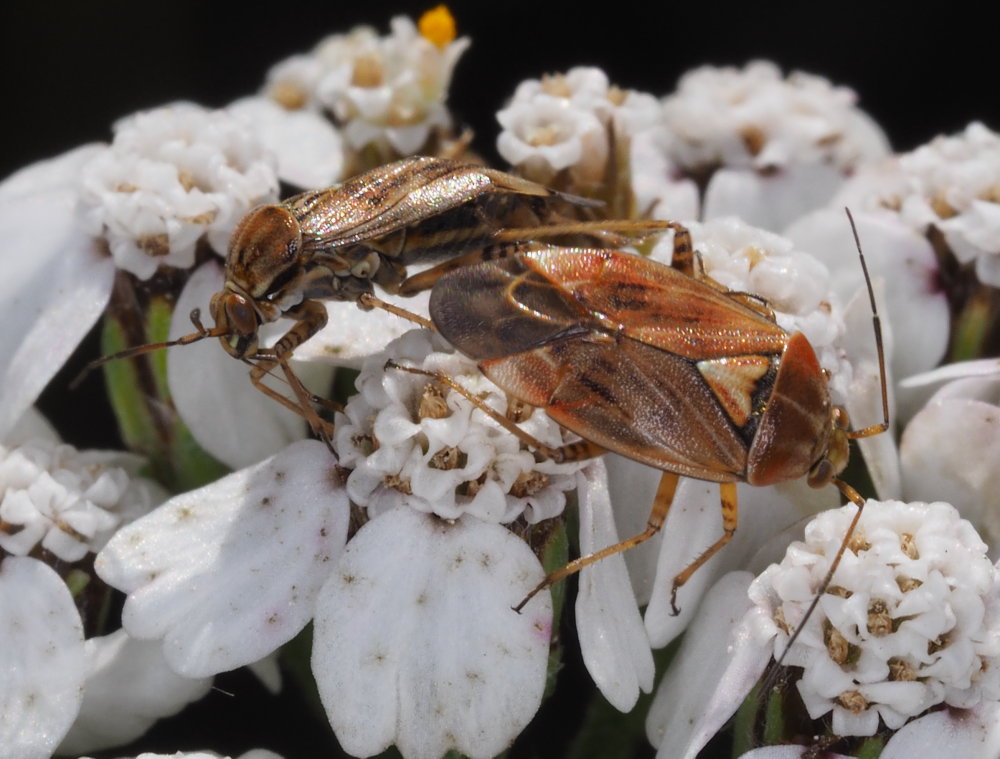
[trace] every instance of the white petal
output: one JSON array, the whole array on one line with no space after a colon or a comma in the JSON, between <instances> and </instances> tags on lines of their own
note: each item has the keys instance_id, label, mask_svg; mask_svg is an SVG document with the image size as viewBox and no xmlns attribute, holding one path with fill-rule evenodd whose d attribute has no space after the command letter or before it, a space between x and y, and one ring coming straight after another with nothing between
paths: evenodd
<instances>
[{"instance_id":1,"label":"white petal","mask_svg":"<svg viewBox=\"0 0 1000 759\"><path fill-rule=\"evenodd\" d=\"M881 754L881 759L911 759L915 757L937 757L952 756L964 759L994 759L1000 755L1000 704L991 701L969 711L939 711L928 714L903 727L891 738Z\"/></svg>"},{"instance_id":2,"label":"white petal","mask_svg":"<svg viewBox=\"0 0 1000 759\"><path fill-rule=\"evenodd\" d=\"M832 166L821 164L802 164L784 167L774 173L764 174L751 169L722 168L714 173L706 188L703 209L703 219L707 220L731 216L737 216L752 225L776 232L782 231L787 225L807 212L823 206L833 197L843 180L843 174Z\"/></svg>"},{"instance_id":3,"label":"white petal","mask_svg":"<svg viewBox=\"0 0 1000 759\"><path fill-rule=\"evenodd\" d=\"M1000 471L1000 413L997 402L1000 391L1000 375L956 380L941 389L921 411L915 415L903 432L900 447L900 458L905 484L903 495L909 500L931 501L945 498L980 529L988 541L995 546L1000 533L1000 484L997 478ZM988 401L978 399L991 396Z\"/></svg>"},{"instance_id":4,"label":"white petal","mask_svg":"<svg viewBox=\"0 0 1000 759\"><path fill-rule=\"evenodd\" d=\"M452 523L402 507L369 522L353 537L317 603L312 668L329 718L340 743L349 754L368 757L395 743L407 759L437 759L451 747L475 759L496 756L514 740L538 709L544 687L551 629L551 595L539 593L519 615L510 609L544 576L540 565L527 546L502 527L466 517Z\"/></svg>"},{"instance_id":5,"label":"white petal","mask_svg":"<svg viewBox=\"0 0 1000 759\"><path fill-rule=\"evenodd\" d=\"M801 745L773 745L756 748L739 756L739 759L802 759L805 747ZM851 757L833 752L825 751L821 754L824 759L851 759Z\"/></svg>"},{"instance_id":6,"label":"white petal","mask_svg":"<svg viewBox=\"0 0 1000 759\"><path fill-rule=\"evenodd\" d=\"M646 728L651 742L658 747L658 758L694 757L733 714L763 672L769 660L767 650L770 642L757 635L744 617L752 605L746 592L753 578L749 572L734 572L724 576L707 594L656 694L647 719Z\"/></svg>"},{"instance_id":7,"label":"white petal","mask_svg":"<svg viewBox=\"0 0 1000 759\"><path fill-rule=\"evenodd\" d=\"M653 685L654 665L649 642L630 583L623 555L619 552L581 570L576 616L580 646L585 665L603 695L617 709L626 713L634 707L640 691L649 692ZM581 554L587 554L618 542L603 460L597 460L577 474Z\"/></svg>"},{"instance_id":8,"label":"white petal","mask_svg":"<svg viewBox=\"0 0 1000 759\"><path fill-rule=\"evenodd\" d=\"M321 443L303 440L256 466L235 473L207 487L175 497L155 511L118 532L96 559L97 572L107 583L129 594L123 613L124 628L137 639L164 639L164 654L173 670L194 678L228 670L258 660L295 636L312 616L315 597L345 541L349 510L347 498L333 469L337 463Z\"/></svg>"},{"instance_id":9,"label":"white petal","mask_svg":"<svg viewBox=\"0 0 1000 759\"><path fill-rule=\"evenodd\" d=\"M379 309L364 312L354 302L327 302L328 323L322 330L296 350L296 358L305 361L320 361L359 369L364 359L385 349L388 344L405 333L411 331L417 325L403 318ZM380 298L392 304L428 319L429 290L411 297L380 294Z\"/></svg>"},{"instance_id":10,"label":"white petal","mask_svg":"<svg viewBox=\"0 0 1000 759\"><path fill-rule=\"evenodd\" d=\"M3 274L0 290L0 354L5 358L0 374L0 439L10 430L72 353L103 311L110 296L114 270L113 262L80 227L75 212L77 195L73 190L53 190L37 194L20 194L0 200L0 237L4 242L0 258Z\"/></svg>"},{"instance_id":11,"label":"white petal","mask_svg":"<svg viewBox=\"0 0 1000 759\"><path fill-rule=\"evenodd\" d=\"M83 630L79 614L64 582L53 570L35 559L7 557L0 564L0 629L3 633L0 655L0 743L6 756L28 759L49 757L76 717L80 708L85 671Z\"/></svg>"},{"instance_id":12,"label":"white petal","mask_svg":"<svg viewBox=\"0 0 1000 759\"><path fill-rule=\"evenodd\" d=\"M21 445L30 441L40 441L58 443L61 439L57 431L45 417L34 407L29 407L13 427L3 438L3 444L11 448Z\"/></svg>"},{"instance_id":13,"label":"white petal","mask_svg":"<svg viewBox=\"0 0 1000 759\"><path fill-rule=\"evenodd\" d=\"M303 437L305 428L302 418L254 388L248 375L249 367L231 357L214 338L193 344L171 348L168 361L168 381L175 405L199 445L222 462L235 469L252 464L279 451L292 441ZM195 331L189 317L193 308L200 307L203 320L208 317L207 305L212 294L222 289L222 269L216 261L208 261L193 273L177 301L169 336L173 339ZM287 387L280 382L272 384L287 393Z\"/></svg>"},{"instance_id":14,"label":"white petal","mask_svg":"<svg viewBox=\"0 0 1000 759\"><path fill-rule=\"evenodd\" d=\"M773 536L786 530L808 515L836 505L839 497L835 488L811 489L802 481L764 488L740 484L738 488L739 522L733 539L691 577L679 591L677 598L680 614L673 617L669 603L673 578L722 535L719 485L682 478L665 525L653 593L645 617L645 624L654 648L665 645L682 631L690 620L704 592L720 576L728 570L747 567L751 557L765 561L767 557L757 557L759 549L768 543L772 551L784 548L768 542Z\"/></svg>"},{"instance_id":15,"label":"white petal","mask_svg":"<svg viewBox=\"0 0 1000 759\"><path fill-rule=\"evenodd\" d=\"M896 216L884 216L871 213L855 213L854 217L872 280L883 279L887 284L879 309L882 320L891 324L895 347L887 356L892 366L892 376L902 378L931 368L939 362L946 348L950 321L945 295L938 285L938 267L934 253L928 241L906 226ZM845 304L863 284L863 273L857 258L853 236L845 214L840 209L820 211L805 217L788 228L784 234L798 246L821 259L830 269L833 287Z\"/></svg>"},{"instance_id":16,"label":"white petal","mask_svg":"<svg viewBox=\"0 0 1000 759\"><path fill-rule=\"evenodd\" d=\"M616 454L604 454L603 459L607 472L608 486L611 496L618 535L633 535L642 531L647 523L662 471ZM663 530L644 543L624 553L637 602L641 605L648 604L651 597L663 535Z\"/></svg>"},{"instance_id":17,"label":"white petal","mask_svg":"<svg viewBox=\"0 0 1000 759\"><path fill-rule=\"evenodd\" d=\"M277 155L278 175L284 180L301 188L324 188L340 180L343 167L343 145L339 134L330 122L316 113L302 110L292 111L285 109L269 98L254 95L231 103L226 110L248 125L262 144Z\"/></svg>"},{"instance_id":18,"label":"white petal","mask_svg":"<svg viewBox=\"0 0 1000 759\"><path fill-rule=\"evenodd\" d=\"M137 641L120 630L110 635L88 639L85 644L88 672L80 714L69 733L60 745L58 753L77 755L127 743L144 734L158 719L176 714L187 704L204 696L210 690L211 680L206 678L192 679L179 676L167 666L160 643Z\"/></svg>"},{"instance_id":19,"label":"white petal","mask_svg":"<svg viewBox=\"0 0 1000 759\"><path fill-rule=\"evenodd\" d=\"M0 182L0 204L16 198L22 198L37 195L47 195L54 191L72 189L77 185L80 169L96 155L106 149L105 144L91 143L77 148L53 158L37 162L21 169Z\"/></svg>"}]
</instances>

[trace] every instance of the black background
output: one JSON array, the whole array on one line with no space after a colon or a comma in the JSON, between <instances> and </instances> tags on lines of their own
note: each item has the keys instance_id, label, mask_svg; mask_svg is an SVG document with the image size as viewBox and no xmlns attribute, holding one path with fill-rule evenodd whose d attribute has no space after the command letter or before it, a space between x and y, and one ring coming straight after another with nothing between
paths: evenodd
<instances>
[{"instance_id":1,"label":"black background","mask_svg":"<svg viewBox=\"0 0 1000 759\"><path fill-rule=\"evenodd\" d=\"M662 95L671 92L680 73L699 64L741 64L757 56L773 59L786 68L818 73L858 91L861 105L883 125L897 149L910 149L939 133L956 131L975 118L1000 127L1000 100L995 89L997 40L993 24L964 4L791 3L637 2L618 0L609 6L518 1L508 2L453 2L460 32L474 41L457 68L450 103L459 121L476 129L478 148L490 154L497 131L493 115L522 79L584 63L602 66L617 84ZM309 50L321 37L365 21L386 32L389 18L398 13L418 14L433 3L409 2L232 4L178 0L168 3L139 3L122 0L86 3L63 0L6 0L0 13L0 69L4 76L2 127L7 133L0 155L0 177L22 165L91 140L108 140L112 121L133 111L184 98L218 106L257 90L269 65L289 55Z\"/></svg>"},{"instance_id":2,"label":"black background","mask_svg":"<svg viewBox=\"0 0 1000 759\"><path fill-rule=\"evenodd\" d=\"M976 118L1000 129L1000 99L997 95L997 43L995 26L969 7L958 3L917 8L914 4L814 3L617 2L592 9L577 3L457 2L451 5L462 33L474 40L457 67L450 102L457 121L477 131L476 148L491 156L497 129L493 115L521 80L580 64L600 65L617 84L664 96L684 71L701 64L742 64L753 58L771 58L786 68L818 73L858 91L861 105L883 126L897 150L911 149L940 133L954 133ZM287 56L309 50L322 37L366 21L385 33L390 16L400 13L417 15L433 3L284 3L236 5L179 0L163 3L6 0L0 9L0 61L4 96L0 112L0 178L21 166L92 140L109 140L112 121L135 111L183 98L218 107L258 89L269 66ZM160 724L145 747L163 750L208 746L235 754L254 745L267 745L288 757L308 755L329 740L328 730L309 719L303 703L271 700L246 676L224 676L220 685L236 697L217 692L198 708L208 722L199 727L190 719ZM570 738L586 702L587 677L571 664L556 696L570 694L567 714L552 714L558 701L551 703L516 756L557 756ZM81 405L64 393L50 391L50 406ZM235 736L230 746L212 742L221 732ZM267 739L281 725L282 741L276 744Z\"/></svg>"}]
</instances>

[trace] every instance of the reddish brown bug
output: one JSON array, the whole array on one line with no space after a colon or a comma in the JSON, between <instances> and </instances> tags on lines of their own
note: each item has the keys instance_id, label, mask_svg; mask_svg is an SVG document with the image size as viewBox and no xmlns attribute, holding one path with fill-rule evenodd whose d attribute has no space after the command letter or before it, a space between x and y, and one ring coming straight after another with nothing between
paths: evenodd
<instances>
[{"instance_id":1,"label":"reddish brown bug","mask_svg":"<svg viewBox=\"0 0 1000 759\"><path fill-rule=\"evenodd\" d=\"M558 423L583 438L585 443L551 451L493 412L492 416L546 455L561 459L613 451L664 471L645 531L602 550L582 557L549 575L519 606L546 587L596 561L639 544L661 530L681 475L720 483L724 533L673 580L671 602L676 614L676 590L732 538L737 526L736 482L764 486L806 477L812 488L833 484L861 509L865 499L838 476L848 463L849 440L878 434L888 429L888 407L878 314L874 316L882 380L884 422L851 432L845 410L832 404L826 377L807 338L784 331L764 303L746 294L728 292L708 278L696 278L689 232L675 224L673 267L621 251L522 246L501 259L464 267L439 278L431 294L430 313L436 329L462 353L476 360L484 374L514 398L542 409ZM461 392L457 382L434 375Z\"/></svg>"},{"instance_id":2,"label":"reddish brown bug","mask_svg":"<svg viewBox=\"0 0 1000 759\"><path fill-rule=\"evenodd\" d=\"M107 361L217 336L228 354L252 364L251 380L258 389L305 417L317 434L327 439L326 425L311 407L314 400L289 367L289 361L297 347L317 333L328 321L322 300L356 301L364 307L387 306L372 296L374 283L389 291L408 295L426 288L444 271L483 258L484 247L509 241L574 238L616 243L626 236L643 236L670 226L660 221L612 220L579 220L580 209L593 209L601 204L559 192L522 178L465 161L413 156L353 177L339 187L302 193L275 205L262 206L250 212L237 227L231 239L225 265L225 285L209 302L214 328L203 327L197 310L191 317L197 331L172 341L138 346L95 361L86 370ZM283 317L295 322L272 348L259 347L259 327ZM263 378L279 366L296 396L295 402L263 384ZM449 259L429 272L407 280L406 267L415 262L430 262Z\"/></svg>"}]
</instances>

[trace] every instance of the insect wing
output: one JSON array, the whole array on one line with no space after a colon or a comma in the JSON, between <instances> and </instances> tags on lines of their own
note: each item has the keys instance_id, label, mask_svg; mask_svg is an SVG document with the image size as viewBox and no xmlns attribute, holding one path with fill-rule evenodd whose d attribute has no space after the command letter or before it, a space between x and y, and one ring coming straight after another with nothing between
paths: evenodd
<instances>
[{"instance_id":1,"label":"insect wing","mask_svg":"<svg viewBox=\"0 0 1000 759\"><path fill-rule=\"evenodd\" d=\"M552 418L588 440L654 466L711 481L730 481L745 478L747 443L752 439L756 417L788 335L761 313L669 267L633 255L612 251L547 248L461 269L442 278L431 294L430 314L439 330L457 349L480 362L483 372L510 394L546 410Z\"/></svg>"},{"instance_id":2,"label":"insect wing","mask_svg":"<svg viewBox=\"0 0 1000 759\"><path fill-rule=\"evenodd\" d=\"M459 161L427 157L411 157L377 168L352 178L334 190L308 192L286 200L285 204L299 220L304 236L312 239L311 245L319 249L336 247L379 238L410 227L433 216L441 215L487 193L503 192L530 196L551 197L554 193L541 185L501 172Z\"/></svg>"},{"instance_id":3,"label":"insect wing","mask_svg":"<svg viewBox=\"0 0 1000 759\"><path fill-rule=\"evenodd\" d=\"M600 333L567 338L512 356L480 362L483 373L511 395L543 408L559 424L598 445L655 467L705 480L718 482L742 480L746 467L746 443L689 361L624 336L611 337Z\"/></svg>"},{"instance_id":4,"label":"insect wing","mask_svg":"<svg viewBox=\"0 0 1000 759\"><path fill-rule=\"evenodd\" d=\"M781 355L788 334L771 319L727 294L661 263L640 256L613 250L587 250L571 251L548 248L522 254L524 262L566 293L609 332L620 332L641 342L695 361L753 355Z\"/></svg>"}]
</instances>

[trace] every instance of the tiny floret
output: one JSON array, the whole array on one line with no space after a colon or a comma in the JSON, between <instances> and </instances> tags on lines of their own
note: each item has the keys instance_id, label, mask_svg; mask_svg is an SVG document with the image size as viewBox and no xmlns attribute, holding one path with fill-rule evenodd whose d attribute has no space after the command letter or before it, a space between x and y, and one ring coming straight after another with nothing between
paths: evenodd
<instances>
[{"instance_id":1,"label":"tiny floret","mask_svg":"<svg viewBox=\"0 0 1000 759\"><path fill-rule=\"evenodd\" d=\"M940 136L913 151L887 162L870 167L844 188L840 199L860 207L889 209L897 212L902 220L922 234L935 229L943 235L948 246L962 264L975 262L977 276L982 283L1000 287L1000 136L981 123L974 122L958 135Z\"/></svg>"},{"instance_id":2,"label":"tiny floret","mask_svg":"<svg viewBox=\"0 0 1000 759\"><path fill-rule=\"evenodd\" d=\"M92 452L79 452L71 446L40 441L35 441L11 448L0 446L0 548L13 555L27 555L39 547L68 562L78 561L88 553L100 550L117 527L151 508L159 489L139 479L134 479L120 464L133 457Z\"/></svg>"},{"instance_id":3,"label":"tiny floret","mask_svg":"<svg viewBox=\"0 0 1000 759\"><path fill-rule=\"evenodd\" d=\"M883 725L894 730L939 703L966 709L1000 697L1000 574L986 554L986 546L973 528L949 503L869 502L830 584L783 663L804 669L798 688L810 716L817 719L833 711L833 732L840 735L873 735ZM804 542L793 543L780 565L772 565L751 586L749 594L759 610L765 611L776 635L774 656L780 656L824 578L855 512L855 506L823 513L807 526Z\"/></svg>"},{"instance_id":4,"label":"tiny floret","mask_svg":"<svg viewBox=\"0 0 1000 759\"><path fill-rule=\"evenodd\" d=\"M718 166L743 167L766 171L797 163L826 163L845 170L887 154L889 146L884 135L867 114L856 108L856 94L845 87L836 87L822 77L799 72L784 77L778 67L767 61L754 61L742 68L705 66L686 73L678 83L677 91L663 101L663 116L669 137L668 154L679 165L691 171L699 171Z\"/></svg>"},{"instance_id":5,"label":"tiny floret","mask_svg":"<svg viewBox=\"0 0 1000 759\"><path fill-rule=\"evenodd\" d=\"M496 147L503 158L536 181L552 183L558 172L569 169L572 191L591 194L606 177L609 165L613 150L624 148L635 134L655 124L659 118L657 100L651 95L612 86L602 69L591 67L576 67L565 73L558 73L524 81L517 88L508 106L496 114L502 128Z\"/></svg>"},{"instance_id":6,"label":"tiny floret","mask_svg":"<svg viewBox=\"0 0 1000 759\"><path fill-rule=\"evenodd\" d=\"M278 182L273 156L261 146L249 127L225 111L211 111L187 102L129 116L115 124L115 136L110 146L93 158L82 170L81 203L90 233L105 238L117 266L145 280L151 277L161 265L188 269L195 263L196 245L204 239L220 255L225 253L229 238L238 221L254 206L277 200Z\"/></svg>"},{"instance_id":7,"label":"tiny floret","mask_svg":"<svg viewBox=\"0 0 1000 759\"><path fill-rule=\"evenodd\" d=\"M401 155L415 154L426 144L434 129L450 127L450 117L445 104L453 70L458 60L469 44L469 38L454 39L454 21L450 32L439 8L422 17L420 30L409 17L399 16L392 19L390 35L380 36L370 26L359 27L346 34L333 35L320 42L311 56L297 56L274 67L268 75L267 93L287 107L305 107L322 109L332 114L350 148L357 150L373 144Z\"/></svg>"},{"instance_id":8,"label":"tiny floret","mask_svg":"<svg viewBox=\"0 0 1000 759\"><path fill-rule=\"evenodd\" d=\"M401 365L448 376L502 415L506 410L505 395L481 375L473 362L458 354L443 352L427 332L411 331L389 345L384 353L367 360L357 381L358 394L349 399L343 415L337 418L335 443L341 466L352 470L346 483L351 500L374 514L402 504L452 520L469 513L484 521L508 523L523 515L531 523L559 515L565 504L564 492L576 486L573 475L584 463L538 462L513 434L435 378L386 365L387 358ZM557 447L563 444L561 429L540 411L519 426L547 445Z\"/></svg>"}]
</instances>

